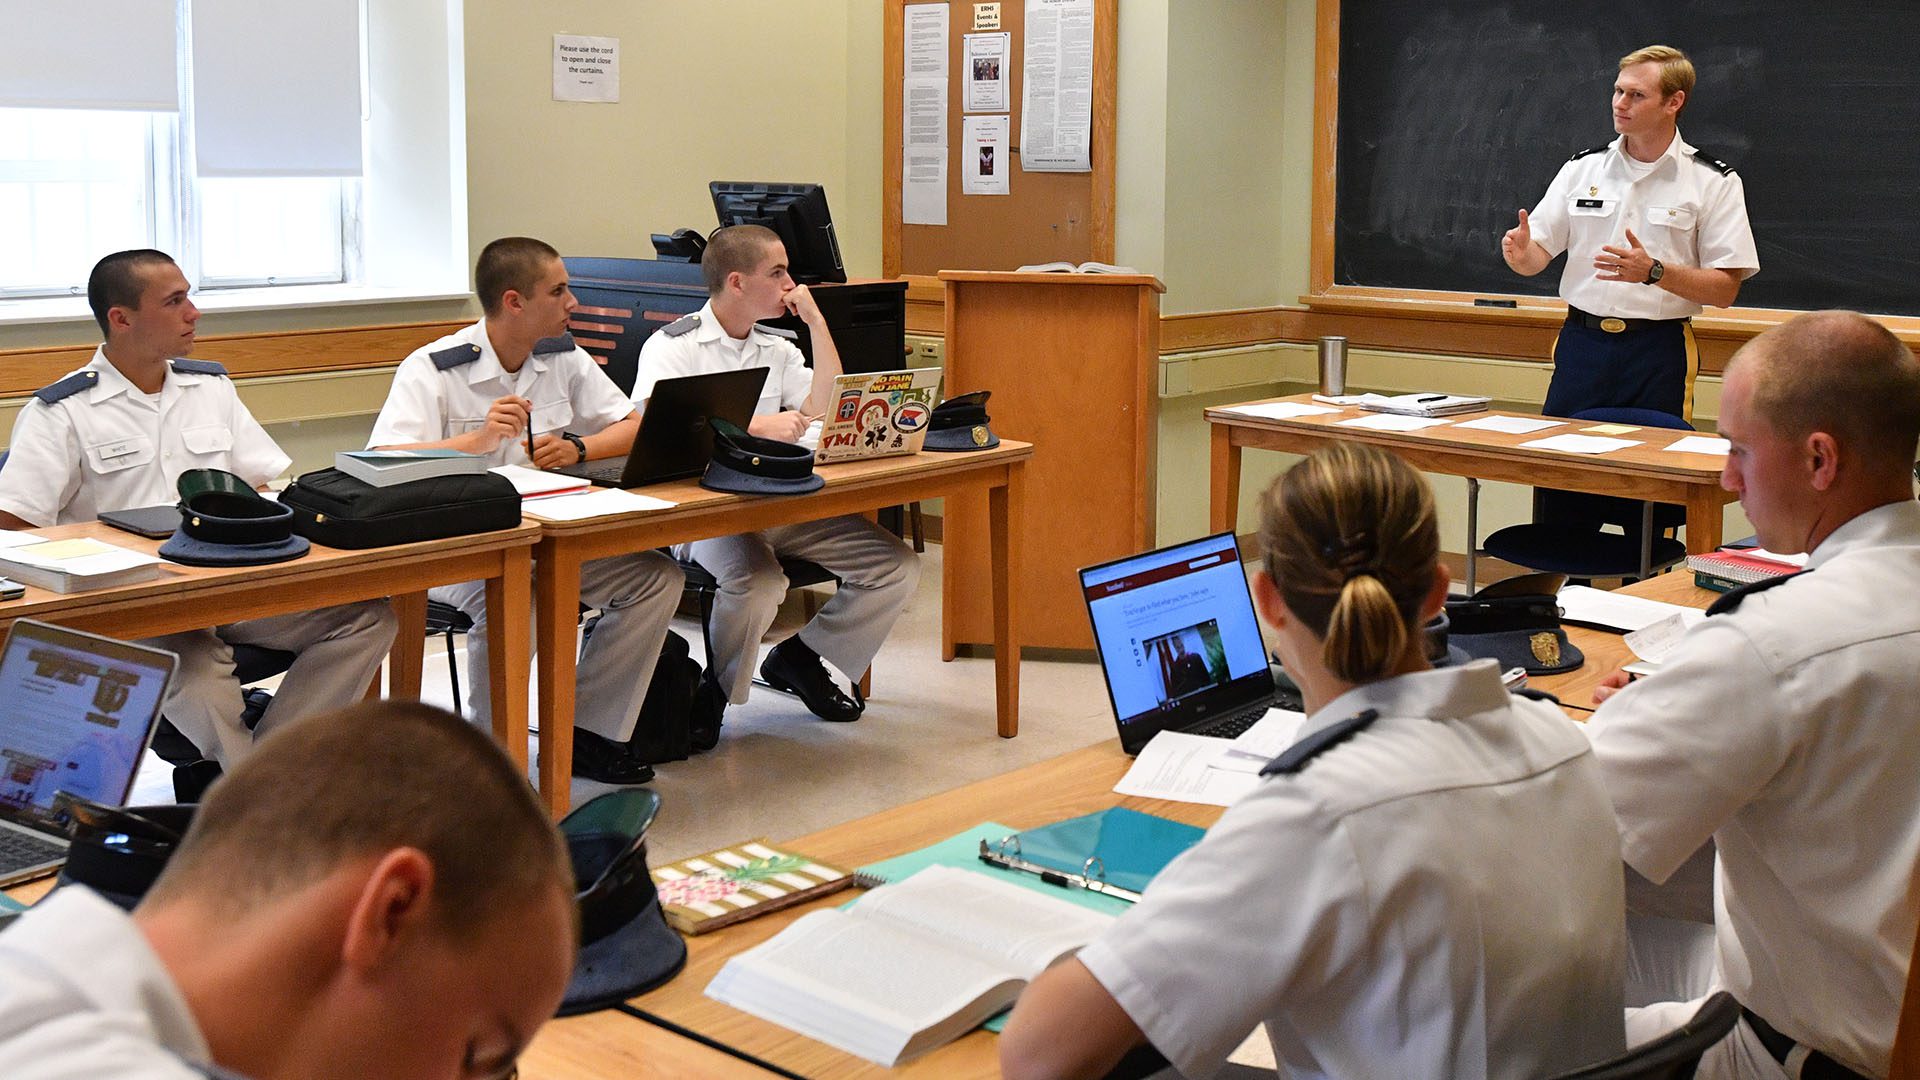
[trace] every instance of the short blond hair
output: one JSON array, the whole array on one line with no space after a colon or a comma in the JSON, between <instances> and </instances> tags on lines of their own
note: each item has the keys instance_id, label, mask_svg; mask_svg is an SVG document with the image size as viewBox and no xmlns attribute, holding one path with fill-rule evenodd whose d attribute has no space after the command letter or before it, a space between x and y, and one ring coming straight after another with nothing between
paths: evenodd
<instances>
[{"instance_id":1,"label":"short blond hair","mask_svg":"<svg viewBox=\"0 0 1920 1080\"><path fill-rule=\"evenodd\" d=\"M1685 92L1690 95L1694 87L1696 79L1695 68L1687 56L1679 49L1663 45L1651 45L1636 50L1621 58L1618 64L1620 71L1644 63L1656 63L1660 69L1660 87L1663 99L1670 97L1676 92Z\"/></svg>"}]
</instances>

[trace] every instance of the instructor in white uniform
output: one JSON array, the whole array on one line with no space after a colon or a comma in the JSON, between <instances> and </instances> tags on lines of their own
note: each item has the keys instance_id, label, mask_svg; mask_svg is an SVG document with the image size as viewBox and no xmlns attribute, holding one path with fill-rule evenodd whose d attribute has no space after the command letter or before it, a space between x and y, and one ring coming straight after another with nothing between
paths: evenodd
<instances>
[{"instance_id":1,"label":"instructor in white uniform","mask_svg":"<svg viewBox=\"0 0 1920 1080\"><path fill-rule=\"evenodd\" d=\"M1731 166L1689 145L1678 135L1677 118L1695 87L1695 68L1681 51L1656 44L1622 57L1611 100L1616 140L1576 154L1560 170L1533 213L1521 209L1518 223L1502 239L1502 256L1520 275L1538 275L1562 250L1568 253L1558 292L1570 308L1553 353L1554 370L1543 412L1561 417L1596 408L1642 408L1690 419L1698 354L1689 320L1706 306L1731 307L1743 281L1760 269L1740 178Z\"/></svg>"},{"instance_id":2,"label":"instructor in white uniform","mask_svg":"<svg viewBox=\"0 0 1920 1080\"><path fill-rule=\"evenodd\" d=\"M674 553L699 563L720 583L711 621L712 656L695 705L695 718L718 717L725 704L747 701L757 649L789 587L778 558L795 557L818 563L841 579L835 594L805 627L769 652L760 670L771 686L796 693L818 717L836 721L858 720L865 703L839 689L821 663L823 658L855 681L867 670L915 587L918 559L909 546L864 517L844 516L680 545ZM641 351L632 399L643 408L655 383L664 378L761 367L769 371L749 430L752 435L792 442L802 438L811 422L827 412L841 363L830 332L807 287L795 284L787 272L787 255L778 235L762 226L742 225L717 230L701 257L710 300L699 310L649 336ZM811 371L798 347L782 333L756 324L791 311L807 324L814 350Z\"/></svg>"},{"instance_id":3,"label":"instructor in white uniform","mask_svg":"<svg viewBox=\"0 0 1920 1080\"><path fill-rule=\"evenodd\" d=\"M1622 1021L1602 1006L1620 999L1623 967L1622 886L1615 829L1594 756L1558 707L1508 695L1491 660L1431 671L1419 627L1440 611L1447 592L1431 492L1409 465L1377 448L1341 442L1314 454L1277 481L1263 500L1261 537L1267 567L1254 578L1255 598L1309 711L1298 742L1266 766L1261 784L1150 884L1142 901L1085 950L1042 975L1023 993L999 1045L1007 1077L1099 1077L1141 1042L1149 1042L1186 1077L1203 1080L1263 1021L1283 1077L1543 1077L1606 1058L1624 1048Z\"/></svg>"},{"instance_id":4,"label":"instructor in white uniform","mask_svg":"<svg viewBox=\"0 0 1920 1080\"><path fill-rule=\"evenodd\" d=\"M93 521L101 511L175 504L179 475L193 469L220 469L261 487L284 472L291 461L252 417L219 363L178 358L192 349L199 314L180 268L163 252L142 249L111 254L97 263L89 279L89 302L106 339L86 366L34 394L15 423L5 468L0 468L0 527L18 529ZM299 716L344 706L360 699L379 670L395 634L396 621L386 600L378 600L253 620L151 639L146 643L178 653L181 662L163 709L168 719L207 757L229 767L248 752L254 739ZM297 654L254 733L244 727L242 690L234 674L233 647L243 643Z\"/></svg>"}]
</instances>

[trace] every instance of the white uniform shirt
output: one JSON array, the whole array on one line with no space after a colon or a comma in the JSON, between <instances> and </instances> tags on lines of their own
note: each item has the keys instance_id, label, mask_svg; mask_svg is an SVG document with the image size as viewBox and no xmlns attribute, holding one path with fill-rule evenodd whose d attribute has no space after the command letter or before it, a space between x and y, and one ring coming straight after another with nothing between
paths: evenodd
<instances>
[{"instance_id":1,"label":"white uniform shirt","mask_svg":"<svg viewBox=\"0 0 1920 1080\"><path fill-rule=\"evenodd\" d=\"M758 367L769 369L754 415L801 410L812 389L813 374L799 348L789 339L755 323L741 350L727 349L727 335L708 302L697 314L698 326L674 337L661 330L651 334L641 348L632 400L641 405L651 396L653 385L660 379Z\"/></svg>"},{"instance_id":2,"label":"white uniform shirt","mask_svg":"<svg viewBox=\"0 0 1920 1080\"><path fill-rule=\"evenodd\" d=\"M94 372L94 384L50 405L36 398L29 399L16 420L8 460L0 472L0 509L38 526L93 521L100 511L176 503L178 477L189 469L210 468L233 472L257 487L279 476L291 463L239 399L232 381L223 376L169 370L158 397L138 391L98 350L81 372Z\"/></svg>"},{"instance_id":3,"label":"white uniform shirt","mask_svg":"<svg viewBox=\"0 0 1920 1080\"><path fill-rule=\"evenodd\" d=\"M94 1080L105 1077L139 1077L145 1080L200 1077L186 1062L207 1062L211 1052L181 993L155 953L125 912L83 887L71 886L55 891L0 935L0 1070L11 1080Z\"/></svg>"},{"instance_id":4,"label":"white uniform shirt","mask_svg":"<svg viewBox=\"0 0 1920 1080\"><path fill-rule=\"evenodd\" d=\"M1663 662L1659 674L1634 682L1599 708L1588 727L1617 813L1626 861L1647 877L1661 882L1711 835L1716 840L1716 959L1722 984L1779 1030L1871 1075L1885 1075L1920 912L1912 878L1920 857L1920 503L1909 500L1864 513L1832 532L1808 558L1812 573L1745 599L1736 611L1707 618Z\"/></svg>"},{"instance_id":5,"label":"white uniform shirt","mask_svg":"<svg viewBox=\"0 0 1920 1080\"><path fill-rule=\"evenodd\" d=\"M1606 1058L1625 1046L1620 1002L1625 957L1617 831L1587 742L1556 707L1509 696L1491 660L1412 674L1355 688L1309 717L1303 736L1371 708L1381 715L1364 731L1313 759L1298 774L1269 776L1151 883L1142 901L1078 956L1179 1072L1196 1080L1212 1075L1255 1024L1266 1021L1282 1076L1298 1077L1538 1077Z\"/></svg>"},{"instance_id":6,"label":"white uniform shirt","mask_svg":"<svg viewBox=\"0 0 1920 1080\"><path fill-rule=\"evenodd\" d=\"M368 441L368 447L442 441L484 427L491 404L502 396L519 395L532 403L532 428L536 436L570 431L582 435L591 435L632 415L633 407L585 349L533 354L516 373L508 373L502 366L487 335L485 319L414 351L400 366ZM503 439L488 457L490 465L529 464L525 438ZM443 370L434 364L431 354L458 347L478 348L477 359Z\"/></svg>"},{"instance_id":7,"label":"white uniform shirt","mask_svg":"<svg viewBox=\"0 0 1920 1080\"><path fill-rule=\"evenodd\" d=\"M1593 262L1603 246L1628 247L1625 234L1630 227L1651 256L1666 265L1737 270L1742 280L1758 272L1759 261L1746 210L1743 185L1737 172L1724 173L1694 157L1694 149L1676 134L1663 156L1642 176L1629 165L1622 135L1603 151L1586 154L1564 164L1530 217L1533 240L1552 256L1568 251L1559 293L1569 304L1597 316L1673 320L1699 314L1703 307L1656 286L1635 282L1600 281Z\"/></svg>"}]
</instances>

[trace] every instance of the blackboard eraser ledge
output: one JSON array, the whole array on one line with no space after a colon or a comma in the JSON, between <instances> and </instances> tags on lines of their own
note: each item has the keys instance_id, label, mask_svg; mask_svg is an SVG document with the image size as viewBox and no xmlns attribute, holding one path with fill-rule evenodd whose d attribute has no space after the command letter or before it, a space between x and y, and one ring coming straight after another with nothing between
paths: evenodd
<instances>
[{"instance_id":1,"label":"blackboard eraser ledge","mask_svg":"<svg viewBox=\"0 0 1920 1080\"><path fill-rule=\"evenodd\" d=\"M1509 308L1518 308L1517 300L1511 299L1479 298L1475 298L1473 302L1475 306L1484 307Z\"/></svg>"}]
</instances>

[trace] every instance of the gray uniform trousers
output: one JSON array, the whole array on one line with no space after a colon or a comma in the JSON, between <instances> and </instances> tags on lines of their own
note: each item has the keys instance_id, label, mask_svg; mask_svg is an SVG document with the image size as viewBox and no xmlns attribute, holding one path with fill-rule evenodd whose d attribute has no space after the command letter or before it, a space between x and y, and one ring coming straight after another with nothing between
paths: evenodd
<instances>
[{"instance_id":1,"label":"gray uniform trousers","mask_svg":"<svg viewBox=\"0 0 1920 1080\"><path fill-rule=\"evenodd\" d=\"M699 563L719 581L710 626L713 654L707 663L718 685L727 690L732 705L747 701L760 640L766 634L789 587L777 560L781 555L815 562L841 578L839 589L798 634L806 645L853 680L868 669L915 587L919 561L911 547L873 522L858 516L844 516L678 545L674 554Z\"/></svg>"},{"instance_id":2,"label":"gray uniform trousers","mask_svg":"<svg viewBox=\"0 0 1920 1080\"><path fill-rule=\"evenodd\" d=\"M676 563L659 552L649 551L591 560L581 567L581 599L603 615L578 659L574 726L615 741L630 739L666 633L684 585L684 576ZM430 589L430 597L459 608L474 620L467 637L469 719L485 727L491 723L484 581Z\"/></svg>"},{"instance_id":3,"label":"gray uniform trousers","mask_svg":"<svg viewBox=\"0 0 1920 1080\"><path fill-rule=\"evenodd\" d=\"M398 621L384 598L147 639L144 643L178 653L180 664L162 712L201 750L229 769L249 751L255 739L269 734L273 728L305 715L348 706L362 699L392 645ZM253 733L242 724L243 697L234 673L233 646L246 644L298 654Z\"/></svg>"}]
</instances>

